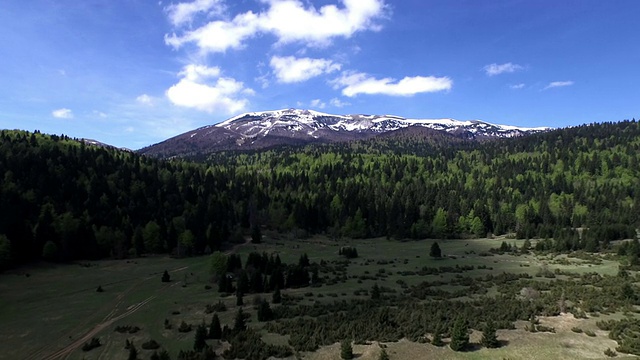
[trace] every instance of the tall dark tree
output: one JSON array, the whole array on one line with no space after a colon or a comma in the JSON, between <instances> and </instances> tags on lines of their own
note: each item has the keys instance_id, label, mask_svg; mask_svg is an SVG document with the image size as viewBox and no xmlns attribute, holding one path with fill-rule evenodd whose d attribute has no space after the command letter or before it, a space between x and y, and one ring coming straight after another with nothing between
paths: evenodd
<instances>
[{"instance_id":1,"label":"tall dark tree","mask_svg":"<svg viewBox=\"0 0 640 360\"><path fill-rule=\"evenodd\" d=\"M222 331L220 321L218 316L217 313L214 313L210 324L208 336L209 339L220 339L222 336Z\"/></svg>"},{"instance_id":2,"label":"tall dark tree","mask_svg":"<svg viewBox=\"0 0 640 360\"><path fill-rule=\"evenodd\" d=\"M451 337L450 348L455 351L463 351L467 349L469 344L469 331L468 327L467 322L464 318L460 316L455 321L452 328L451 333Z\"/></svg>"},{"instance_id":3,"label":"tall dark tree","mask_svg":"<svg viewBox=\"0 0 640 360\"><path fill-rule=\"evenodd\" d=\"M272 299L272 303L274 304L278 304L282 302L282 298L280 288L278 287L276 287L273 294Z\"/></svg>"},{"instance_id":4,"label":"tall dark tree","mask_svg":"<svg viewBox=\"0 0 640 360\"><path fill-rule=\"evenodd\" d=\"M429 256L435 258L440 258L442 257L442 253L439 245L437 241L433 242L430 248Z\"/></svg>"},{"instance_id":5,"label":"tall dark tree","mask_svg":"<svg viewBox=\"0 0 640 360\"><path fill-rule=\"evenodd\" d=\"M242 310L242 308L238 308L238 310L236 313L234 320L234 324L233 331L237 333L240 332L244 331L247 329L246 324L245 314Z\"/></svg>"},{"instance_id":6,"label":"tall dark tree","mask_svg":"<svg viewBox=\"0 0 640 360\"><path fill-rule=\"evenodd\" d=\"M194 342L194 347L193 345L194 350L199 352L203 350L206 346L207 330L203 322L196 328Z\"/></svg>"},{"instance_id":7,"label":"tall dark tree","mask_svg":"<svg viewBox=\"0 0 640 360\"><path fill-rule=\"evenodd\" d=\"M351 344L351 340L347 339L346 339L341 342L341 358L345 360L350 360L354 358L353 349Z\"/></svg>"},{"instance_id":8,"label":"tall dark tree","mask_svg":"<svg viewBox=\"0 0 640 360\"><path fill-rule=\"evenodd\" d=\"M483 329L483 335L481 340L481 344L485 347L490 348L496 348L500 346L500 341L497 339L496 328L495 324L490 318L486 323Z\"/></svg>"}]
</instances>

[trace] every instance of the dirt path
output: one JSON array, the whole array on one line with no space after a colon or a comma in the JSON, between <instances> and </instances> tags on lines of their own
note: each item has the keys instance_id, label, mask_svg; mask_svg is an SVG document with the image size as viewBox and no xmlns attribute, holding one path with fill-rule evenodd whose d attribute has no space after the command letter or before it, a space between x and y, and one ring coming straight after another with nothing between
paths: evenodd
<instances>
[{"instance_id":1,"label":"dirt path","mask_svg":"<svg viewBox=\"0 0 640 360\"><path fill-rule=\"evenodd\" d=\"M47 355L45 355L54 349L55 344L42 347L35 352L25 357L25 360L49 360L62 359L68 357L72 352L81 347L92 338L115 322L127 317L134 313L156 298L155 294L138 303L128 306L125 312L116 316L124 302L125 296L146 281L157 278L156 273L135 283L117 296L115 305L109 304L97 311L96 315L109 311L103 319L81 337L61 349ZM90 318L59 337L57 345L65 341L90 323L92 318ZM158 290L158 293L163 291L180 283L175 281L173 284L165 286ZM171 273L187 270L188 266L179 268L168 271Z\"/></svg>"}]
</instances>

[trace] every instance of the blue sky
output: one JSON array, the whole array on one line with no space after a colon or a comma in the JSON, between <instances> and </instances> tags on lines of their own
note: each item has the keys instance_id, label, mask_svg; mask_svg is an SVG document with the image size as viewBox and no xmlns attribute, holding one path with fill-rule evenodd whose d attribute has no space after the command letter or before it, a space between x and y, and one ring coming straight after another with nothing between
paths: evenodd
<instances>
[{"instance_id":1,"label":"blue sky","mask_svg":"<svg viewBox=\"0 0 640 360\"><path fill-rule=\"evenodd\" d=\"M639 117L640 91L640 1L540 0L531 1L473 0L224 0L159 1L141 0L4 0L0 2L0 82L0 128L32 130L94 139L135 150L197 127L216 123L243 112L295 107L340 114L389 114L417 118L479 119L500 124L559 127Z\"/></svg>"}]
</instances>

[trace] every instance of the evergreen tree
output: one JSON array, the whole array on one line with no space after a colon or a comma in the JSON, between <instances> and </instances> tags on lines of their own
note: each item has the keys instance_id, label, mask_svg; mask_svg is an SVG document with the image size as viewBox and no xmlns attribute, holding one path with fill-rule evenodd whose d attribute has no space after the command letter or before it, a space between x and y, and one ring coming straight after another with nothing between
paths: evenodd
<instances>
[{"instance_id":1,"label":"evergreen tree","mask_svg":"<svg viewBox=\"0 0 640 360\"><path fill-rule=\"evenodd\" d=\"M205 326L202 322L196 329L194 343L194 350L199 352L203 350L206 346L207 331Z\"/></svg>"},{"instance_id":2,"label":"evergreen tree","mask_svg":"<svg viewBox=\"0 0 640 360\"><path fill-rule=\"evenodd\" d=\"M244 304L243 300L243 296L242 292L238 289L236 292L236 305L239 306L243 306Z\"/></svg>"},{"instance_id":3,"label":"evergreen tree","mask_svg":"<svg viewBox=\"0 0 640 360\"><path fill-rule=\"evenodd\" d=\"M128 359L129 360L137 360L138 356L138 352L135 346L131 343L129 348Z\"/></svg>"},{"instance_id":4,"label":"evergreen tree","mask_svg":"<svg viewBox=\"0 0 640 360\"><path fill-rule=\"evenodd\" d=\"M164 282L170 282L170 275L167 270L165 270L162 276L161 281Z\"/></svg>"},{"instance_id":5,"label":"evergreen tree","mask_svg":"<svg viewBox=\"0 0 640 360\"><path fill-rule=\"evenodd\" d=\"M252 227L251 234L251 242L254 244L259 244L261 243L262 235L260 227L261 226L255 225Z\"/></svg>"},{"instance_id":6,"label":"evergreen tree","mask_svg":"<svg viewBox=\"0 0 640 360\"><path fill-rule=\"evenodd\" d=\"M497 338L496 331L496 327L493 321L491 319L487 321L483 330L483 335L481 340L481 344L485 347L490 348L496 348L500 346L500 343Z\"/></svg>"},{"instance_id":7,"label":"evergreen tree","mask_svg":"<svg viewBox=\"0 0 640 360\"><path fill-rule=\"evenodd\" d=\"M437 241L436 241L434 242L433 242L430 249L429 256L435 258L441 258L442 256L441 250Z\"/></svg>"},{"instance_id":8,"label":"evergreen tree","mask_svg":"<svg viewBox=\"0 0 640 360\"><path fill-rule=\"evenodd\" d=\"M233 331L236 333L238 333L246 330L246 326L245 315L241 308L238 308L238 310L235 316L234 322L234 326Z\"/></svg>"},{"instance_id":9,"label":"evergreen tree","mask_svg":"<svg viewBox=\"0 0 640 360\"><path fill-rule=\"evenodd\" d=\"M467 348L469 344L469 340L468 327L466 320L462 317L458 317L454 323L453 327L451 331L451 337L450 348L455 351L463 351Z\"/></svg>"},{"instance_id":10,"label":"evergreen tree","mask_svg":"<svg viewBox=\"0 0 640 360\"><path fill-rule=\"evenodd\" d=\"M444 343L442 339L442 333L441 328L438 324L435 329L433 335L432 342L431 340L432 345L437 346L439 347L444 345Z\"/></svg>"},{"instance_id":11,"label":"evergreen tree","mask_svg":"<svg viewBox=\"0 0 640 360\"><path fill-rule=\"evenodd\" d=\"M381 292L379 287L376 282L372 287L371 294L371 299L374 300L379 300L381 296Z\"/></svg>"},{"instance_id":12,"label":"evergreen tree","mask_svg":"<svg viewBox=\"0 0 640 360\"><path fill-rule=\"evenodd\" d=\"M222 337L222 333L220 321L218 316L217 313L214 313L210 324L208 338L211 339L219 339Z\"/></svg>"},{"instance_id":13,"label":"evergreen tree","mask_svg":"<svg viewBox=\"0 0 640 360\"><path fill-rule=\"evenodd\" d=\"M353 351L351 343L351 340L347 339L346 339L341 342L341 358L347 360L353 359L354 357Z\"/></svg>"},{"instance_id":14,"label":"evergreen tree","mask_svg":"<svg viewBox=\"0 0 640 360\"><path fill-rule=\"evenodd\" d=\"M282 302L281 292L279 287L276 286L272 298L272 303L274 304L278 304Z\"/></svg>"},{"instance_id":15,"label":"evergreen tree","mask_svg":"<svg viewBox=\"0 0 640 360\"><path fill-rule=\"evenodd\" d=\"M257 314L258 321L265 322L265 321L269 321L273 319L273 314L272 310L269 305L269 304L266 300L262 300L260 304L258 309Z\"/></svg>"},{"instance_id":16,"label":"evergreen tree","mask_svg":"<svg viewBox=\"0 0 640 360\"><path fill-rule=\"evenodd\" d=\"M382 350L378 358L378 360L390 360L390 358L386 350L387 349L382 349Z\"/></svg>"}]
</instances>

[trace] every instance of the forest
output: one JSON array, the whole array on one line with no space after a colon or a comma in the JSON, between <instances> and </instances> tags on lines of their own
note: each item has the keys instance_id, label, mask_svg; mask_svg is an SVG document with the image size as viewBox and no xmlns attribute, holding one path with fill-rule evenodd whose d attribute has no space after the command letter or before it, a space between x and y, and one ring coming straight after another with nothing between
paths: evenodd
<instances>
[{"instance_id":1,"label":"forest","mask_svg":"<svg viewBox=\"0 0 640 360\"><path fill-rule=\"evenodd\" d=\"M0 131L0 174L4 174L0 187L0 269L38 260L59 261L86 259L135 257L144 254L168 253L179 257L208 253L267 229L300 237L322 233L334 238L368 238L372 237L452 239L512 234L518 238L540 238L540 250L568 251L582 249L593 252L609 247L609 241L634 237L639 222L640 192L640 124L636 120L578 126L525 137L481 142L435 142L419 138L384 138L350 143L276 148L260 152L224 152L197 159L155 159L127 151L89 145L66 136L6 130Z\"/></svg>"}]
</instances>

